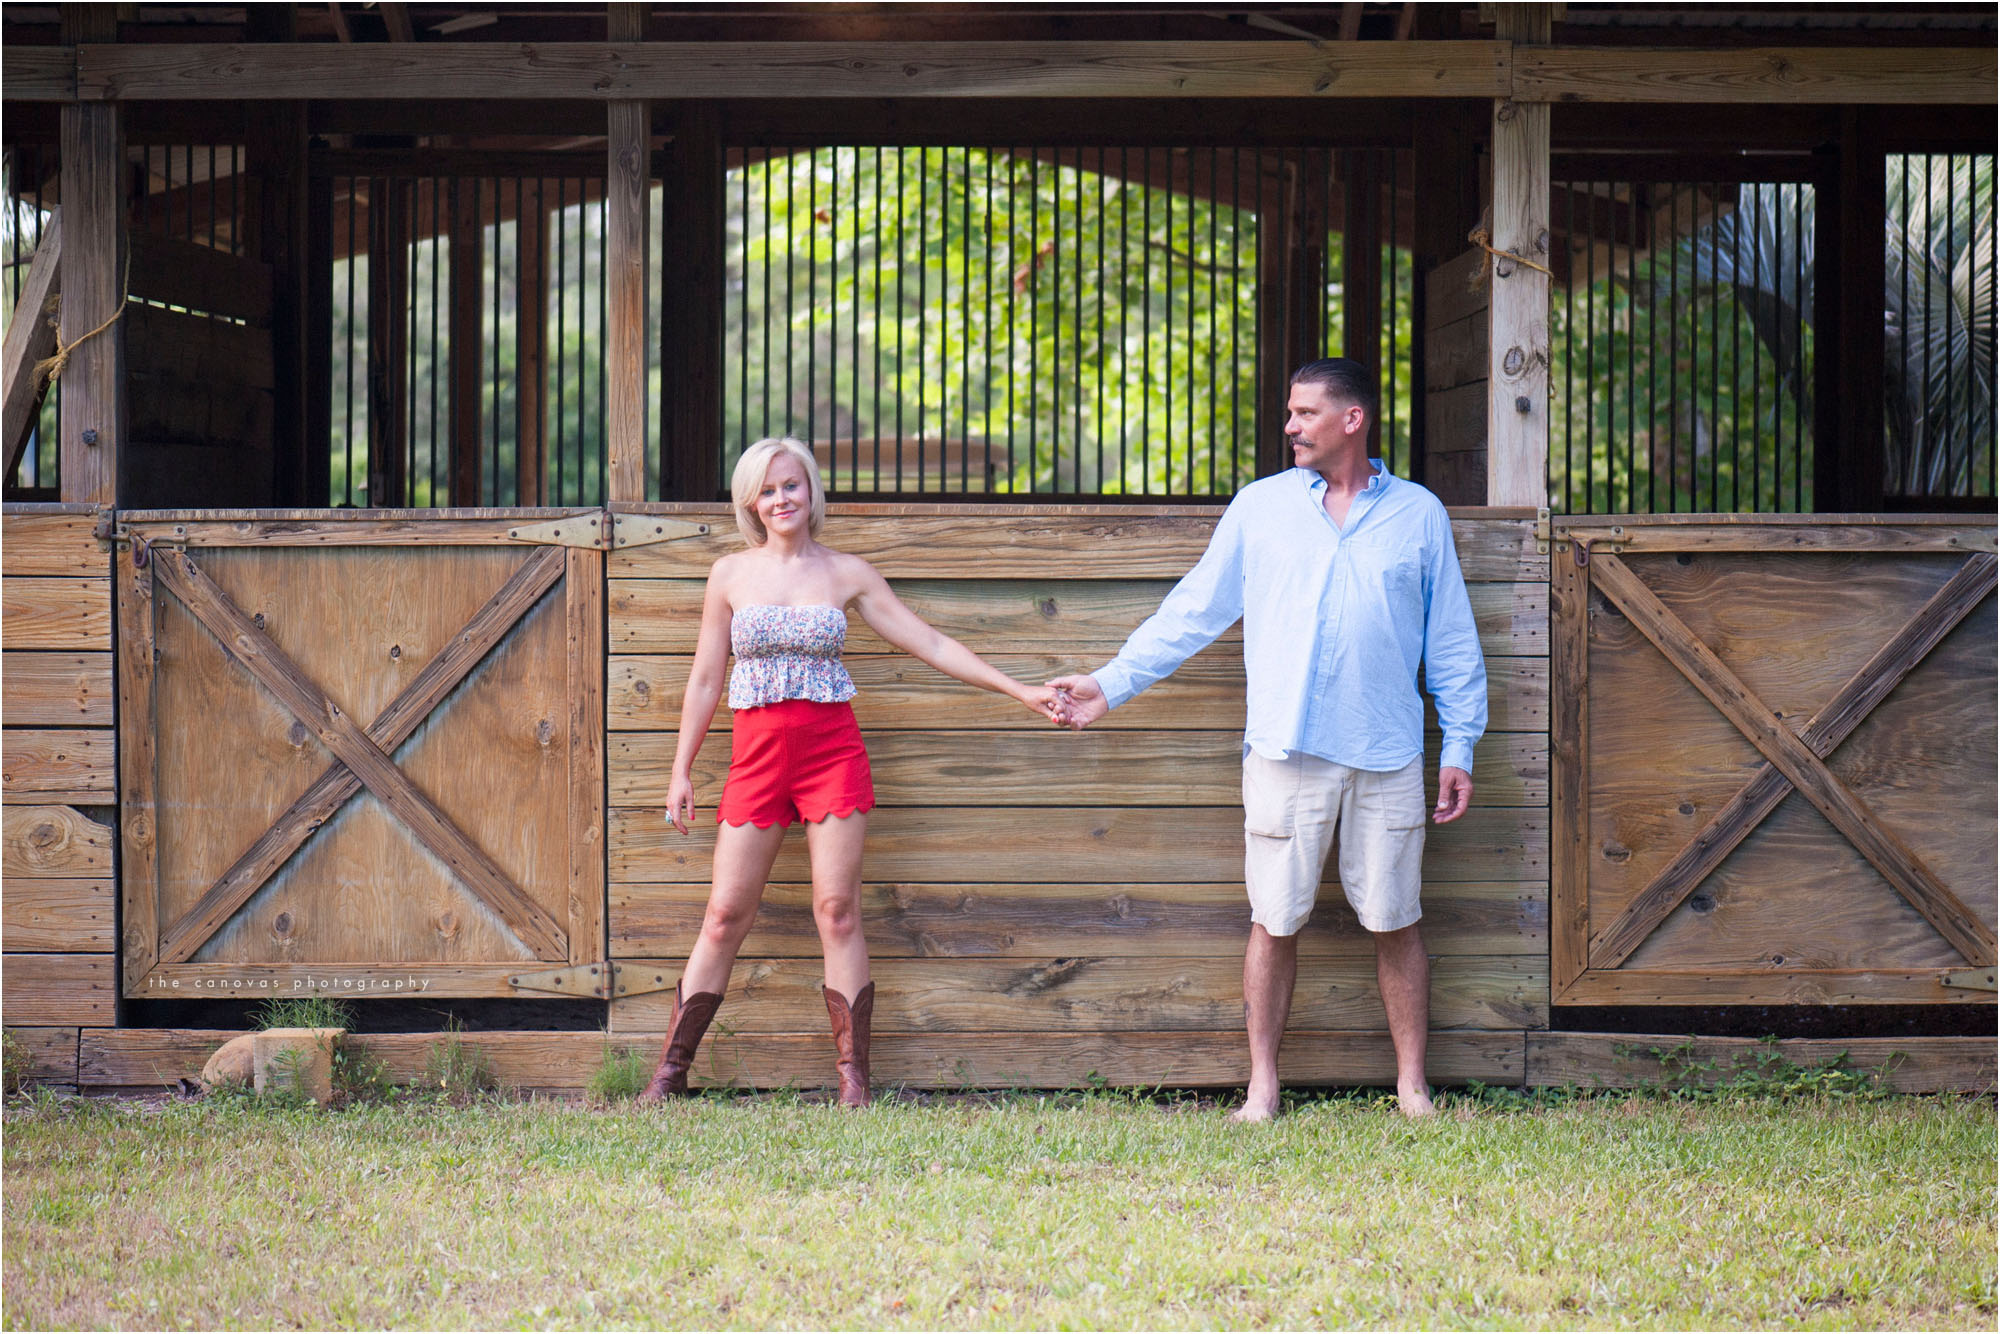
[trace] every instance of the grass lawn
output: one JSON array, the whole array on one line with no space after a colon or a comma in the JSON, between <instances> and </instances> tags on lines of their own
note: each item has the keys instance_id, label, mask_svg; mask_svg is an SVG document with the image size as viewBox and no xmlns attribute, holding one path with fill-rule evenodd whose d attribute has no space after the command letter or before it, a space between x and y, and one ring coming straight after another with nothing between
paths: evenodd
<instances>
[{"instance_id":1,"label":"grass lawn","mask_svg":"<svg viewBox=\"0 0 2000 1334\"><path fill-rule=\"evenodd\" d=\"M792 1097L695 1099L653 1113L541 1100L292 1109L243 1099L161 1105L45 1098L10 1108L5 1119L4 1323L6 1327L1247 1327L1288 1326L1993 1328L1996 1308L1995 1109L1992 1098L1760 1099L1570 1098L1539 1105L1457 1096L1432 1123L1405 1123L1374 1095L1305 1100L1268 1128L1226 1127L1214 1104L1086 1095L896 1100L859 1115Z\"/></svg>"}]
</instances>

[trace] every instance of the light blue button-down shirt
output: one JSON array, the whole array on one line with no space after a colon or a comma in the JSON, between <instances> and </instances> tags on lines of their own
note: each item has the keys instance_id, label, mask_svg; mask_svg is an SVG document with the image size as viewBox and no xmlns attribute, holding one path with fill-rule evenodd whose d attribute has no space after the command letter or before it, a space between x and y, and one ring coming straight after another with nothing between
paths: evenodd
<instances>
[{"instance_id":1,"label":"light blue button-down shirt","mask_svg":"<svg viewBox=\"0 0 2000 1334\"><path fill-rule=\"evenodd\" d=\"M1249 484L1228 505L1203 556L1095 678L1114 709L1164 677L1242 618L1247 686L1246 749L1277 760L1296 750L1357 769L1393 772L1423 754L1424 709L1415 681L1420 661L1437 707L1443 739L1439 763L1471 772L1474 747L1487 722L1485 671L1473 615L1444 507L1429 490L1389 474L1373 461L1375 473L1338 526L1324 508L1325 480L1312 470L1296 468Z\"/></svg>"}]
</instances>

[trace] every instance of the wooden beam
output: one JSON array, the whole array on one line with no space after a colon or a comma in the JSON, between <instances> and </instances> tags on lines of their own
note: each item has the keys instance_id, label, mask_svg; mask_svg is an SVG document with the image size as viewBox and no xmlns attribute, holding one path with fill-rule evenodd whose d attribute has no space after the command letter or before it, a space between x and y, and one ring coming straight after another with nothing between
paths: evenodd
<instances>
[{"instance_id":1,"label":"wooden beam","mask_svg":"<svg viewBox=\"0 0 2000 1334\"><path fill-rule=\"evenodd\" d=\"M1494 102L1492 121L1493 204L1492 255L1489 341L1486 464L1488 505L1546 506L1549 417L1549 116L1548 107L1504 98ZM1498 33L1517 42L1547 42L1551 23L1550 4L1510 4L1501 8Z\"/></svg>"},{"instance_id":2,"label":"wooden beam","mask_svg":"<svg viewBox=\"0 0 2000 1334\"><path fill-rule=\"evenodd\" d=\"M1356 358L1375 372L1379 384L1386 382L1380 351L1383 310L1382 257L1382 187L1385 179L1380 167L1380 150L1358 149L1339 153L1344 199L1342 209L1342 322L1341 355ZM1370 423L1370 454L1381 453L1380 419Z\"/></svg>"},{"instance_id":3,"label":"wooden beam","mask_svg":"<svg viewBox=\"0 0 2000 1334\"><path fill-rule=\"evenodd\" d=\"M61 374L64 388L59 443L61 500L115 505L119 460L125 437L124 332L116 323L95 333L123 307L126 166L119 108L78 104L65 105L61 114L62 195L67 234L61 258L63 299L59 320L60 345L71 350ZM116 14L108 5L65 3L61 9L64 37L73 41L116 40Z\"/></svg>"},{"instance_id":4,"label":"wooden beam","mask_svg":"<svg viewBox=\"0 0 2000 1334\"><path fill-rule=\"evenodd\" d=\"M720 106L712 101L679 103L671 119L672 139L667 158L665 196L666 254L662 298L675 298L662 317L662 419L660 475L663 497L705 502L722 496L721 450L722 306L712 282L705 289L689 280L695 275L716 275L722 271L724 244L721 193L724 180Z\"/></svg>"},{"instance_id":5,"label":"wooden beam","mask_svg":"<svg viewBox=\"0 0 2000 1334\"><path fill-rule=\"evenodd\" d=\"M1815 508L1876 511L1884 508L1886 487L1885 394L1887 261L1883 242L1887 221L1885 152L1876 120L1850 107L1841 109L1838 167L1833 189L1820 191L1815 210L1816 246L1828 245L1830 252L1817 261L1842 280L1828 286L1826 310L1814 312L1815 342L1832 354L1815 364L1814 499Z\"/></svg>"},{"instance_id":6,"label":"wooden beam","mask_svg":"<svg viewBox=\"0 0 2000 1334\"><path fill-rule=\"evenodd\" d=\"M6 332L0 358L0 383L4 385L4 429L0 429L0 446L5 448L5 467L0 476L12 481L39 417L46 390L35 371L37 363L51 355L56 345L56 329L47 307L60 293L61 218L59 210L48 220L30 264Z\"/></svg>"},{"instance_id":7,"label":"wooden beam","mask_svg":"<svg viewBox=\"0 0 2000 1334\"><path fill-rule=\"evenodd\" d=\"M330 20L338 40L344 44L351 44L354 40L353 31L340 0L328 0L327 7Z\"/></svg>"},{"instance_id":8,"label":"wooden beam","mask_svg":"<svg viewBox=\"0 0 2000 1334\"><path fill-rule=\"evenodd\" d=\"M520 182L517 210L516 433L515 505L538 506L546 503L546 454L547 320L550 292L548 208L543 183L536 179L531 202L528 181Z\"/></svg>"},{"instance_id":9,"label":"wooden beam","mask_svg":"<svg viewBox=\"0 0 2000 1334\"><path fill-rule=\"evenodd\" d=\"M1506 43L1474 41L1327 44L1275 41L860 43L777 42L683 44L556 43L544 45L481 43L234 45L90 45L77 50L78 96L84 100L278 100L295 98L624 100L661 98L1286 97L1346 99L1396 97L1502 97L1510 90Z\"/></svg>"},{"instance_id":10,"label":"wooden beam","mask_svg":"<svg viewBox=\"0 0 2000 1334\"><path fill-rule=\"evenodd\" d=\"M50 46L32 46L10 43L0 48L0 87L7 102L70 102L76 98L75 49L72 45Z\"/></svg>"},{"instance_id":11,"label":"wooden beam","mask_svg":"<svg viewBox=\"0 0 2000 1334\"><path fill-rule=\"evenodd\" d=\"M307 361L310 298L307 256L309 221L309 165L304 103L295 91L263 109L247 126L244 161L247 174L255 185L256 205L249 209L255 256L271 266L273 298L270 341L275 368L273 423L270 442L272 490L265 503L291 505L309 503L308 475L314 471L307 427L308 379L317 379ZM242 48L251 51L285 50L295 39L296 6L291 4L252 5L247 11L247 30L259 44Z\"/></svg>"},{"instance_id":12,"label":"wooden beam","mask_svg":"<svg viewBox=\"0 0 2000 1334\"><path fill-rule=\"evenodd\" d=\"M606 458L607 500L634 502L649 500L646 464L647 383L648 193L650 181L650 110L646 100L614 99L607 108L607 316L606 379L607 385ZM608 35L617 44L643 41L645 5L614 2L607 6Z\"/></svg>"},{"instance_id":13,"label":"wooden beam","mask_svg":"<svg viewBox=\"0 0 2000 1334\"><path fill-rule=\"evenodd\" d=\"M371 200L386 197L386 202L371 208L369 246L368 428L369 436L367 504L373 507L392 507L408 504L408 384L405 373L408 338L407 310L410 278L409 257L411 182L376 179L371 186Z\"/></svg>"},{"instance_id":14,"label":"wooden beam","mask_svg":"<svg viewBox=\"0 0 2000 1334\"><path fill-rule=\"evenodd\" d=\"M450 477L449 500L455 506L479 505L482 499L483 392L485 360L484 299L484 234L477 197L483 184L475 179L460 179L449 183L447 208L450 276L448 315Z\"/></svg>"},{"instance_id":15,"label":"wooden beam","mask_svg":"<svg viewBox=\"0 0 2000 1334\"><path fill-rule=\"evenodd\" d=\"M1518 46L1512 53L1512 98L1521 102L1557 102L1943 104L1994 105L2000 72L1991 43L1977 49L1910 47L1702 49ZM1504 6L1502 24L1509 10L1528 6Z\"/></svg>"},{"instance_id":16,"label":"wooden beam","mask_svg":"<svg viewBox=\"0 0 2000 1334\"><path fill-rule=\"evenodd\" d=\"M396 43L415 43L416 36L408 5L397 0L384 0L380 8L390 41Z\"/></svg>"}]
</instances>

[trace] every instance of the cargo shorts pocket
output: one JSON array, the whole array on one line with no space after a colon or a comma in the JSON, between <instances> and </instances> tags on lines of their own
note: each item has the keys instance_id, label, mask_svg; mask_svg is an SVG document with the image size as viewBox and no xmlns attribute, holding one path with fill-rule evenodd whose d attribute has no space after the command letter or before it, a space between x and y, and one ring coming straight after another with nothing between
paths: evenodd
<instances>
[{"instance_id":1,"label":"cargo shorts pocket","mask_svg":"<svg viewBox=\"0 0 2000 1334\"><path fill-rule=\"evenodd\" d=\"M1302 756L1296 752L1283 761L1267 759L1253 751L1246 755L1243 764L1242 789L1246 834L1288 839L1296 833L1297 808L1303 773Z\"/></svg>"},{"instance_id":2,"label":"cargo shorts pocket","mask_svg":"<svg viewBox=\"0 0 2000 1334\"><path fill-rule=\"evenodd\" d=\"M1374 794L1377 820L1380 826L1391 831L1423 830L1426 826L1428 814L1422 764L1420 759L1402 770L1381 775Z\"/></svg>"}]
</instances>

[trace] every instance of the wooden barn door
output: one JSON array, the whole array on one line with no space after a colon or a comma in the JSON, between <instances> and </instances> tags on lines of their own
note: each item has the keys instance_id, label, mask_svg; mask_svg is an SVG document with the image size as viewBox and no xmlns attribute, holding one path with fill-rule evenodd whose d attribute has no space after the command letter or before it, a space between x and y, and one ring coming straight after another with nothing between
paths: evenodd
<instances>
[{"instance_id":1,"label":"wooden barn door","mask_svg":"<svg viewBox=\"0 0 2000 1334\"><path fill-rule=\"evenodd\" d=\"M1993 1001L1995 950L1995 556L1991 524L1818 516L1793 520L1580 519L1558 526L1552 563L1553 979L1557 1004L1711 1005Z\"/></svg>"},{"instance_id":2,"label":"wooden barn door","mask_svg":"<svg viewBox=\"0 0 2000 1334\"><path fill-rule=\"evenodd\" d=\"M603 959L601 513L471 511L127 515L118 556L125 994L174 998L514 994L513 979Z\"/></svg>"}]
</instances>

